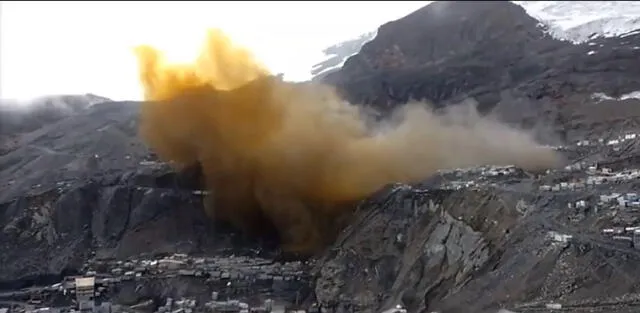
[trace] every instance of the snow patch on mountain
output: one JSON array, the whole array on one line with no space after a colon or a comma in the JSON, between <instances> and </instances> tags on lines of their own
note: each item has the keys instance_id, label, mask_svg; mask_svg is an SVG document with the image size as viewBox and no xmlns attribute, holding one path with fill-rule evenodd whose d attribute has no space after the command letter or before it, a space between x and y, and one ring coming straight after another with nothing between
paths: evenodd
<instances>
[{"instance_id":1,"label":"snow patch on mountain","mask_svg":"<svg viewBox=\"0 0 640 313\"><path fill-rule=\"evenodd\" d=\"M315 78L321 77L336 70L340 69L348 58L358 53L364 44L374 39L377 33L377 31L367 33L363 34L356 38L344 41L326 48L323 52L325 56L325 60L314 65L311 70L311 75Z\"/></svg>"},{"instance_id":2,"label":"snow patch on mountain","mask_svg":"<svg viewBox=\"0 0 640 313\"><path fill-rule=\"evenodd\" d=\"M622 96L616 98L614 97L609 96L603 93L593 93L592 98L599 101L606 100L615 100L620 101L634 99L640 99L640 91L636 91L627 94L621 95Z\"/></svg>"},{"instance_id":3,"label":"snow patch on mountain","mask_svg":"<svg viewBox=\"0 0 640 313\"><path fill-rule=\"evenodd\" d=\"M558 39L570 41L576 43L581 43L597 37L615 37L636 30L640 29L640 2L630 1L513 1L525 9L529 15L537 19L546 27L549 34Z\"/></svg>"}]
</instances>

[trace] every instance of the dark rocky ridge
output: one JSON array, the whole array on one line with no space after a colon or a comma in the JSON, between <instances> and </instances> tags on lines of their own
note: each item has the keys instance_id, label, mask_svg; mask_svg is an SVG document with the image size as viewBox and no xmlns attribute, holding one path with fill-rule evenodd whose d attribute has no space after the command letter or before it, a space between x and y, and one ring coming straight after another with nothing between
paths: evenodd
<instances>
[{"instance_id":1,"label":"dark rocky ridge","mask_svg":"<svg viewBox=\"0 0 640 313\"><path fill-rule=\"evenodd\" d=\"M599 236L599 228L612 226L634 226L640 219L635 212L602 207L604 214L585 209L567 209L567 204L581 199L594 200L599 194L637 190L637 182L607 184L589 189L541 192L538 185L576 180L585 173L559 171L537 177L523 173L501 177L477 186L459 189L444 185L447 180L483 180L477 174L435 177L417 185L391 185L361 204L355 221L315 264L315 293L308 302L318 302L330 312L379 312L401 302L410 312L494 312L503 307L517 312L542 311L546 303L562 302L567 312L634 312L637 300L638 251ZM137 102L112 102L99 104L16 134L15 141L0 157L0 288L11 289L36 283L49 284L64 274L79 271L86 259L134 257L175 252L206 255L269 255L274 251L255 243L239 243L233 232L221 231L203 217L196 179L188 173L174 174L166 165L157 163L136 137ZM351 101L387 108L412 98L428 99L441 106L473 95L484 109L494 108L492 113L519 124L550 125L553 133L562 132L569 143L574 139L611 137L626 132L640 132L640 111L637 100L601 101L591 98L595 91L617 96L640 89L639 35L597 40L576 46L548 38L520 8L507 2L434 3L399 21L382 26L377 37L337 73L329 77ZM638 143L632 142L619 146L570 147L569 159L603 163L617 170L640 167ZM157 297L174 297L189 288L159 288ZM554 240L551 231L575 236L571 242ZM136 288L128 287L129 298Z\"/></svg>"},{"instance_id":2,"label":"dark rocky ridge","mask_svg":"<svg viewBox=\"0 0 640 313\"><path fill-rule=\"evenodd\" d=\"M46 124L51 123L68 116L75 114L96 103L107 102L111 101L110 99L90 94L79 96L69 95L45 97L31 101L27 103L20 103L10 100L0 100L0 135L9 135L15 133L32 131L41 127Z\"/></svg>"},{"instance_id":3,"label":"dark rocky ridge","mask_svg":"<svg viewBox=\"0 0 640 313\"><path fill-rule=\"evenodd\" d=\"M30 132L39 129L45 125L79 113L89 106L98 103L111 101L110 99L90 94L80 96L68 95L45 97L39 98L26 103L10 100L0 100L0 155L17 145L17 141L16 136L21 133Z\"/></svg>"},{"instance_id":4,"label":"dark rocky ridge","mask_svg":"<svg viewBox=\"0 0 640 313\"><path fill-rule=\"evenodd\" d=\"M528 15L522 7L508 2L434 2L402 19L381 26L375 39L363 46L360 53L350 58L340 71L328 75L324 80L337 86L340 92L351 102L369 105L385 110L411 100L426 100L437 106L458 102L467 97L475 98L481 111L488 111L498 103L516 100L529 102L529 107L535 108L536 117L542 117L547 124L554 124L556 119L569 120L570 116L563 115L564 104L587 102L593 93L600 92L615 97L640 89L640 80L637 74L640 70L638 42L640 34L635 33L619 38L601 38L579 45L557 40L546 34L537 21ZM504 116L505 119L521 123L522 116Z\"/></svg>"}]
</instances>

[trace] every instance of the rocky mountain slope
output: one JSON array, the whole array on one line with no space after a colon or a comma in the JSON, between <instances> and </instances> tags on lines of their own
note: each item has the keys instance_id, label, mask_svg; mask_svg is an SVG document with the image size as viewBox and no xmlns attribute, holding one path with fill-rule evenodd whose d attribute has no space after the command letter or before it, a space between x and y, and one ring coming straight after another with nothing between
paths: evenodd
<instances>
[{"instance_id":1,"label":"rocky mountain slope","mask_svg":"<svg viewBox=\"0 0 640 313\"><path fill-rule=\"evenodd\" d=\"M42 127L46 124L51 123L76 114L89 107L94 104L111 101L110 99L90 94L79 96L69 95L44 97L23 103L17 101L7 100L0 101L0 154L16 144L16 135L36 130Z\"/></svg>"},{"instance_id":2,"label":"rocky mountain slope","mask_svg":"<svg viewBox=\"0 0 640 313\"><path fill-rule=\"evenodd\" d=\"M594 93L603 93L615 97L637 91L640 82L637 75L640 65L637 61L640 51L637 47L640 36L636 33L614 38L600 38L577 45L555 39L538 26L538 21L528 15L522 7L509 3L485 2L437 2L415 12L405 18L381 26L376 39L366 44L359 53L349 59L341 70L327 75L325 81L336 85L350 102L367 104L384 109L415 99L429 101L438 106L472 97L477 99L480 111L487 111L497 106L495 112L508 121L527 125L557 125L557 121L574 121L574 105L588 102ZM411 32L407 29L434 29L430 32ZM508 108L518 101L516 112Z\"/></svg>"},{"instance_id":3,"label":"rocky mountain slope","mask_svg":"<svg viewBox=\"0 0 640 313\"><path fill-rule=\"evenodd\" d=\"M640 28L640 6L637 2L625 1L594 2L589 1L511 1L523 7L530 16L538 20L547 33L557 39L580 43L599 37L615 37ZM348 58L358 53L363 45L375 38L377 31L372 31L364 34L356 38L335 44L327 48L323 52L327 59L314 65L311 70L312 80L321 80L329 73L339 70Z\"/></svg>"},{"instance_id":4,"label":"rocky mountain slope","mask_svg":"<svg viewBox=\"0 0 640 313\"><path fill-rule=\"evenodd\" d=\"M376 37L338 71L327 76L326 81L335 84L348 100L377 107L383 111L411 99L426 99L441 107L473 96L482 111L523 126L540 129L540 137L556 139L573 165L537 176L514 168L484 168L444 172L417 185L390 185L360 204L355 221L323 255L306 262L291 262L275 258L277 251L267 244L238 238L233 231L216 228L203 216L197 169L175 174L164 164L158 163L135 135L139 104L132 102L106 102L84 108L77 113L14 132L15 144L7 146L0 156L0 308L7 301L17 302L36 293L55 294L47 287L70 274L93 275L111 281L103 294L112 302L128 306L150 301L145 311L164 310L166 298L197 298L196 311L211 306L212 291L253 305L271 299L313 311L334 312L381 312L399 305L409 312L496 312L502 308L515 312L539 312L560 307L566 312L636 312L639 301L636 278L640 243L634 235L640 201L633 193L640 164L640 100L617 99L640 88L640 37L637 33L617 38L603 38L576 45L551 38L521 7L507 2L437 2L380 28ZM179 261L162 259L171 253L185 253ZM594 97L594 93L604 93L611 98ZM162 264L180 264L168 270Z\"/></svg>"}]
</instances>

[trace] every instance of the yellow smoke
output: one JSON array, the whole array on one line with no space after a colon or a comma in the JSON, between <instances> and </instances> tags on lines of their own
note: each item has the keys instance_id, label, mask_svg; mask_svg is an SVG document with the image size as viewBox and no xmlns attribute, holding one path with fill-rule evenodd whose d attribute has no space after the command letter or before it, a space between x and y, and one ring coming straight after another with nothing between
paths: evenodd
<instances>
[{"instance_id":1,"label":"yellow smoke","mask_svg":"<svg viewBox=\"0 0 640 313\"><path fill-rule=\"evenodd\" d=\"M284 82L270 74L247 50L236 46L218 30L209 31L206 44L199 58L192 64L168 64L161 52L145 45L136 49L146 100L142 107L140 132L145 142L163 158L181 167L199 163L202 167L211 194L207 200L207 211L212 217L228 221L248 233L258 232L267 224L275 225L286 250L305 253L313 252L331 241L349 215L352 204L391 182L412 182L424 179L439 169L487 164L512 164L534 169L553 166L559 161L555 151L536 144L528 135L474 115L450 114L443 117L432 114L423 104L412 104L399 109L393 121L371 125L369 118L355 106L343 102L330 87L317 84Z\"/></svg>"}]
</instances>

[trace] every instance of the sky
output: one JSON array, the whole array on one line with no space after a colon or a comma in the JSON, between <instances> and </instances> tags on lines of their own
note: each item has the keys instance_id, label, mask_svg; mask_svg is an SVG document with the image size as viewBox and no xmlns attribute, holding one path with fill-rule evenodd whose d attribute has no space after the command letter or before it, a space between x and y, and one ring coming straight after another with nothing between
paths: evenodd
<instances>
[{"instance_id":1,"label":"sky","mask_svg":"<svg viewBox=\"0 0 640 313\"><path fill-rule=\"evenodd\" d=\"M28 99L47 95L91 93L117 100L141 100L141 90L137 77L137 67L132 48L140 44L150 44L166 51L172 61L188 61L194 59L208 28L220 28L230 35L234 41L248 48L275 73L285 73L284 79L297 81L309 79L309 71L314 64L323 60L322 49L334 44L374 30L386 22L400 18L425 5L430 1L373 1L369 2L347 1L293 1L254 2L250 1L103 1L0 1L0 99Z\"/></svg>"}]
</instances>

